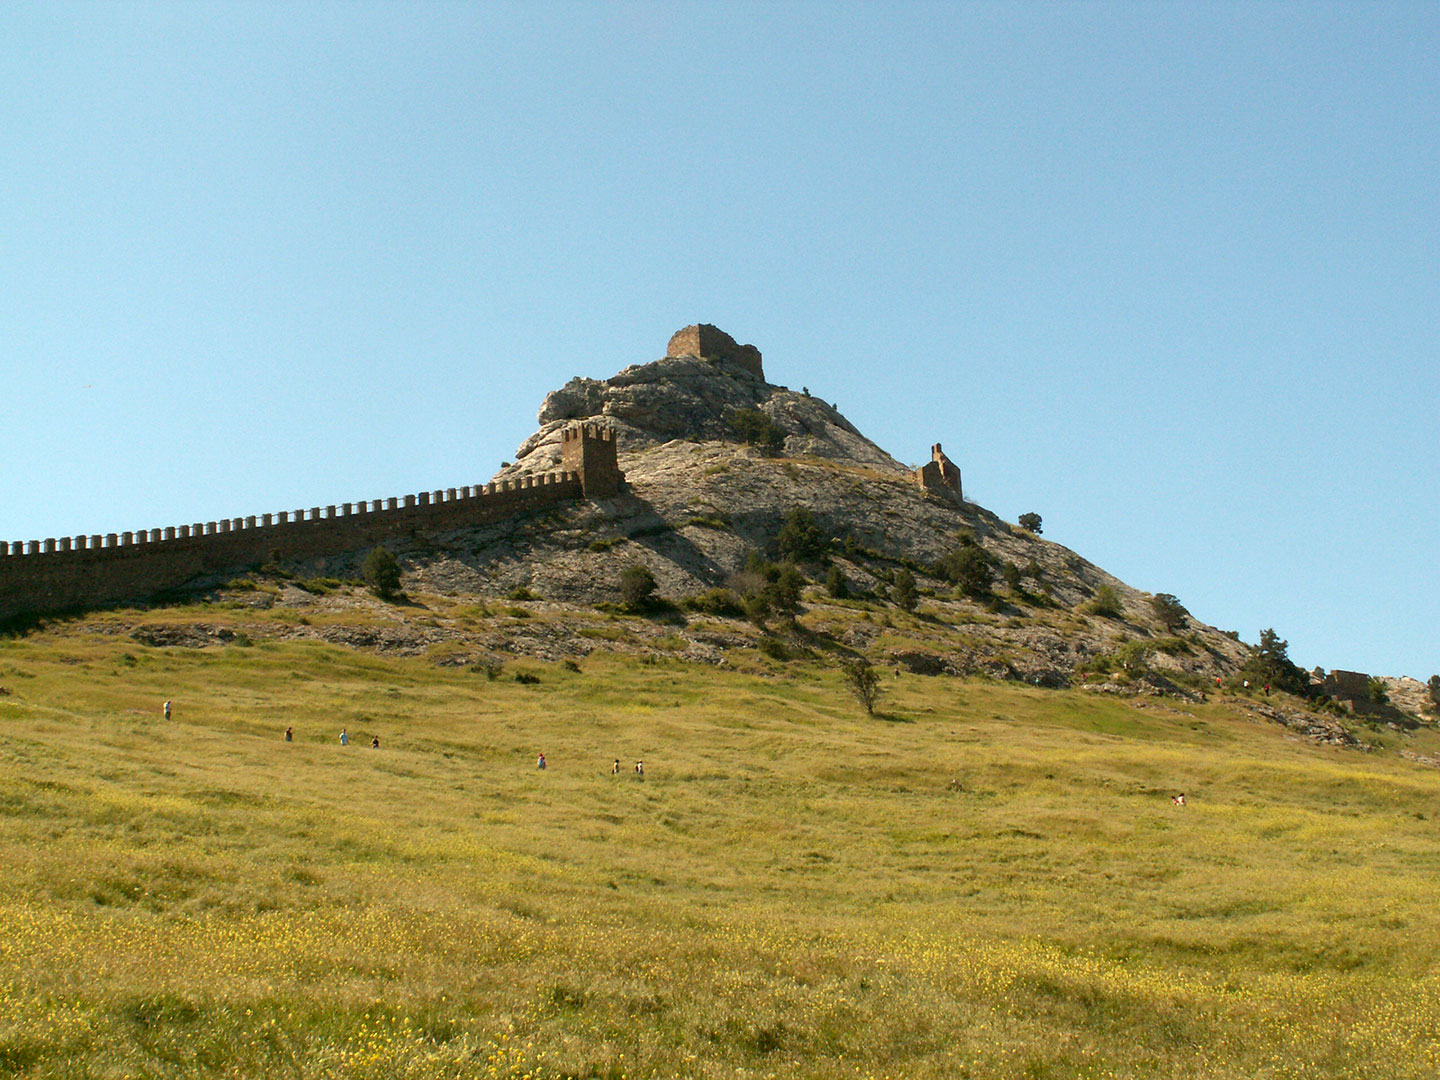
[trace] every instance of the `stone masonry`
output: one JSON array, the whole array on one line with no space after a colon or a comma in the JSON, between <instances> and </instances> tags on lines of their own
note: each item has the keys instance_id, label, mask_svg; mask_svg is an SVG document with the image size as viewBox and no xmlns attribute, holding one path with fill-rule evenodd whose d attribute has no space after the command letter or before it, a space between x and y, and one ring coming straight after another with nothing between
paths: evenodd
<instances>
[{"instance_id":1,"label":"stone masonry","mask_svg":"<svg viewBox=\"0 0 1440 1080\"><path fill-rule=\"evenodd\" d=\"M486 524L579 498L614 496L623 484L613 433L596 424L583 424L564 431L563 471L476 486L441 490L379 500L147 530L0 544L0 620L23 614L74 610L114 603L142 601L159 592L183 588L199 580L242 571L265 562L342 555L388 541Z\"/></svg>"},{"instance_id":2,"label":"stone masonry","mask_svg":"<svg viewBox=\"0 0 1440 1080\"><path fill-rule=\"evenodd\" d=\"M761 353L754 345L740 345L729 335L711 324L698 324L685 327L672 336L667 347L666 357L694 356L702 359L730 361L764 381Z\"/></svg>"},{"instance_id":3,"label":"stone masonry","mask_svg":"<svg viewBox=\"0 0 1440 1080\"><path fill-rule=\"evenodd\" d=\"M945 455L940 443L932 445L932 460L911 473L911 477L919 486L928 491L952 495L957 499L963 500L960 468Z\"/></svg>"}]
</instances>

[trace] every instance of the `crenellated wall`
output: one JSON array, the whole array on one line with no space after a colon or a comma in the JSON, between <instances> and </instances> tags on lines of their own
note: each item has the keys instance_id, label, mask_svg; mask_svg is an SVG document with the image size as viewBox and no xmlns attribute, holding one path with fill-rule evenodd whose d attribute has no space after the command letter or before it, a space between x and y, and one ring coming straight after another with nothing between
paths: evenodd
<instances>
[{"instance_id":1,"label":"crenellated wall","mask_svg":"<svg viewBox=\"0 0 1440 1080\"><path fill-rule=\"evenodd\" d=\"M389 540L495 522L570 500L616 494L622 482L612 433L594 425L579 425L565 433L565 471L478 486L446 489L393 498L155 529L0 544L0 618L142 600L162 590L181 588L196 579L245 569L269 561L341 555Z\"/></svg>"}]
</instances>

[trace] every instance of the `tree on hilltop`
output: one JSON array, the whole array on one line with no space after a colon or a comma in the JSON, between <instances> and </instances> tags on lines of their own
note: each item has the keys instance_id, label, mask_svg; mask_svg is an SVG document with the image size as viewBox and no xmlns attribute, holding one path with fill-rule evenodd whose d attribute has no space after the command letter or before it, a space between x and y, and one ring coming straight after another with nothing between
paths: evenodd
<instances>
[{"instance_id":1,"label":"tree on hilltop","mask_svg":"<svg viewBox=\"0 0 1440 1080\"><path fill-rule=\"evenodd\" d=\"M1272 627L1261 631L1259 644L1255 647L1242 669L1242 675L1253 682L1301 695L1309 694L1309 676L1288 658L1288 641L1281 639Z\"/></svg>"},{"instance_id":2,"label":"tree on hilltop","mask_svg":"<svg viewBox=\"0 0 1440 1080\"><path fill-rule=\"evenodd\" d=\"M1036 535L1042 534L1042 519L1040 514L1033 512L1028 512L1021 515L1018 519L1018 523L1020 527Z\"/></svg>"}]
</instances>

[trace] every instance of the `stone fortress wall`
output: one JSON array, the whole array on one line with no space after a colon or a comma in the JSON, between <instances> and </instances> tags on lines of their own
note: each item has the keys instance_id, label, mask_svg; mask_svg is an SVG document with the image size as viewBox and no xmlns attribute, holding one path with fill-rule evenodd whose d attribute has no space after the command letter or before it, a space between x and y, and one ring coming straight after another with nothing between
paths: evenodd
<instances>
[{"instance_id":1,"label":"stone fortress wall","mask_svg":"<svg viewBox=\"0 0 1440 1080\"><path fill-rule=\"evenodd\" d=\"M484 485L425 492L401 497L155 529L0 544L0 619L28 613L54 612L146 599L159 591L182 588L196 579L245 570L265 562L347 554L388 540L491 523L571 500L615 495L623 484L613 433L594 424L577 424L562 433L562 471Z\"/></svg>"}]
</instances>

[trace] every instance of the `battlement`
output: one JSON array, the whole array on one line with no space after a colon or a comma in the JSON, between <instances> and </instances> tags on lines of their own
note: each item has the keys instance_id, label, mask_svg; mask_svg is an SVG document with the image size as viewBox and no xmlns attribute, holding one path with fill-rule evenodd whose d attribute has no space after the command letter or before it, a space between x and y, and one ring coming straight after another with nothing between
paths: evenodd
<instances>
[{"instance_id":1,"label":"battlement","mask_svg":"<svg viewBox=\"0 0 1440 1080\"><path fill-rule=\"evenodd\" d=\"M959 467L945 455L940 443L932 444L932 460L920 468L912 471L911 478L923 489L953 496L958 500L963 500L961 473Z\"/></svg>"},{"instance_id":2,"label":"battlement","mask_svg":"<svg viewBox=\"0 0 1440 1080\"><path fill-rule=\"evenodd\" d=\"M562 471L458 488L450 488L395 497L151 529L17 542L0 542L0 619L25 612L57 611L142 599L160 591L182 587L194 580L237 571L269 561L339 555L388 541L489 523L565 501L615 493L623 483L613 432L588 423L564 431L566 451Z\"/></svg>"},{"instance_id":3,"label":"battlement","mask_svg":"<svg viewBox=\"0 0 1440 1080\"><path fill-rule=\"evenodd\" d=\"M616 444L613 431L603 425L592 423L579 423L562 431L562 467L581 476L584 496L590 499L617 495L625 479L618 466Z\"/></svg>"}]
</instances>

